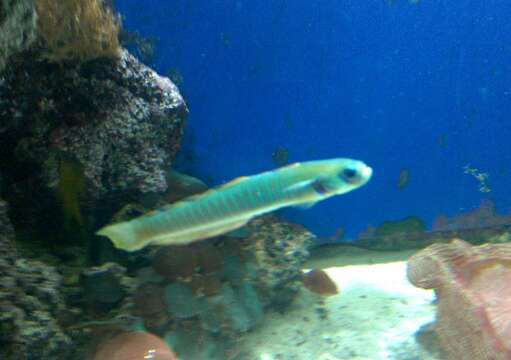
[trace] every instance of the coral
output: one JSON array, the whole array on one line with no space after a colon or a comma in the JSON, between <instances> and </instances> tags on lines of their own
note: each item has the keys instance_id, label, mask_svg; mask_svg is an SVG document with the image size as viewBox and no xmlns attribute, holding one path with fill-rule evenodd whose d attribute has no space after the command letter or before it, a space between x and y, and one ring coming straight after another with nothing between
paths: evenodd
<instances>
[{"instance_id":1,"label":"coral","mask_svg":"<svg viewBox=\"0 0 511 360\"><path fill-rule=\"evenodd\" d=\"M138 288L128 296L133 315L141 317L146 328L168 339L172 338L172 347L181 358L225 358L236 351L236 343L242 335L255 327L263 320L265 307L275 306L281 309L285 308L303 285L301 279L301 267L308 254L307 248L314 237L302 227L269 216L251 221L246 229L247 236L236 238L224 236L185 246L169 246L157 248L153 256L151 268L140 269L137 276Z\"/></svg>"},{"instance_id":2,"label":"coral","mask_svg":"<svg viewBox=\"0 0 511 360\"><path fill-rule=\"evenodd\" d=\"M323 296L329 296L338 294L338 290L337 286L329 276L326 272L320 269L313 269L303 275L303 282L306 288L313 292Z\"/></svg>"},{"instance_id":3,"label":"coral","mask_svg":"<svg viewBox=\"0 0 511 360\"><path fill-rule=\"evenodd\" d=\"M235 288L226 283L222 287L219 295L207 298L206 310L200 313L200 317L202 321L202 326L213 333L222 332L227 335L237 334L245 332L251 329L262 319L263 313L262 305L257 293L250 283L245 284L239 288Z\"/></svg>"},{"instance_id":4,"label":"coral","mask_svg":"<svg viewBox=\"0 0 511 360\"><path fill-rule=\"evenodd\" d=\"M159 285L147 283L139 285L134 295L134 302L135 310L137 315L152 315L160 313L166 310L166 306L163 301L163 289Z\"/></svg>"},{"instance_id":5,"label":"coral","mask_svg":"<svg viewBox=\"0 0 511 360\"><path fill-rule=\"evenodd\" d=\"M14 234L14 230L11 223L8 218L7 211L8 213L8 206L6 202L0 199L0 259L5 259L16 256L16 250L13 245Z\"/></svg>"},{"instance_id":6,"label":"coral","mask_svg":"<svg viewBox=\"0 0 511 360\"><path fill-rule=\"evenodd\" d=\"M411 233L422 232L426 231L426 226L424 222L420 218L413 216L397 221L386 221L376 229L376 236L380 236L382 237L386 236L390 236L402 233Z\"/></svg>"},{"instance_id":7,"label":"coral","mask_svg":"<svg viewBox=\"0 0 511 360\"><path fill-rule=\"evenodd\" d=\"M205 330L195 326L183 326L165 336L165 340L169 343L181 360L182 359L236 359L235 357L230 356L231 350L235 345L236 341L227 341L215 334L210 334Z\"/></svg>"},{"instance_id":8,"label":"coral","mask_svg":"<svg viewBox=\"0 0 511 360\"><path fill-rule=\"evenodd\" d=\"M490 244L479 246L472 246L464 241L456 239L448 244L434 244L415 255L408 262L408 279L416 286L435 290L438 299L435 329L439 342L449 359L464 360L502 360L511 358L511 329L510 325L511 291L509 284L511 280L511 244Z\"/></svg>"},{"instance_id":9,"label":"coral","mask_svg":"<svg viewBox=\"0 0 511 360\"><path fill-rule=\"evenodd\" d=\"M64 310L64 302L59 290L61 283L60 277L53 268L38 262L18 258L12 261L1 258L0 263L0 321L0 358L8 360L21 359L34 359L47 360L64 357L72 351L72 344L70 339L63 331L56 320Z\"/></svg>"},{"instance_id":10,"label":"coral","mask_svg":"<svg viewBox=\"0 0 511 360\"><path fill-rule=\"evenodd\" d=\"M105 309L114 307L117 304L123 299L126 293L126 289L123 285L123 277L126 271L121 265L114 263L106 263L100 266L84 269L81 273L81 285L83 290L83 294L86 302L96 307Z\"/></svg>"},{"instance_id":11,"label":"coral","mask_svg":"<svg viewBox=\"0 0 511 360\"><path fill-rule=\"evenodd\" d=\"M159 248L153 258L152 264L154 271L171 281L180 280L191 280L192 276L196 274L208 275L219 272L223 269L224 256L220 250L216 247L207 242L203 243L196 243L185 246L165 246Z\"/></svg>"},{"instance_id":12,"label":"coral","mask_svg":"<svg viewBox=\"0 0 511 360\"><path fill-rule=\"evenodd\" d=\"M375 249L394 250L401 249L418 248L426 246L430 244L430 237L426 231L426 225L419 217L411 216L401 220L393 221L387 221L377 227L370 226L359 234L356 245L361 247Z\"/></svg>"},{"instance_id":13,"label":"coral","mask_svg":"<svg viewBox=\"0 0 511 360\"><path fill-rule=\"evenodd\" d=\"M27 48L33 43L36 38L36 13L34 4L34 0L19 0L15 1L7 0L0 0L0 72L4 69L7 60L10 56Z\"/></svg>"},{"instance_id":14,"label":"coral","mask_svg":"<svg viewBox=\"0 0 511 360\"><path fill-rule=\"evenodd\" d=\"M220 279L217 274L193 274L190 284L195 294L199 296L202 295L207 296L217 295L220 291L222 283Z\"/></svg>"},{"instance_id":15,"label":"coral","mask_svg":"<svg viewBox=\"0 0 511 360\"><path fill-rule=\"evenodd\" d=\"M240 256L234 255L227 255L224 260L224 267L222 275L228 282L237 286L241 285L245 281L247 277L247 273L245 265L243 260Z\"/></svg>"},{"instance_id":16,"label":"coral","mask_svg":"<svg viewBox=\"0 0 511 360\"><path fill-rule=\"evenodd\" d=\"M273 216L264 216L251 221L248 226L250 234L243 242L247 247L247 251L255 256L253 262L257 272L257 287L261 294L263 304L267 306L284 307L288 305L302 286L301 279L301 267L309 255L308 249L316 237L301 226L282 221Z\"/></svg>"},{"instance_id":17,"label":"coral","mask_svg":"<svg viewBox=\"0 0 511 360\"><path fill-rule=\"evenodd\" d=\"M71 339L63 332L57 320L65 311L64 300L60 290L62 285L60 276L52 267L39 262L22 258L17 253L14 246L14 230L7 217L7 204L0 198L0 345L0 358L8 360L21 359L32 359L47 360L64 357L72 351Z\"/></svg>"},{"instance_id":18,"label":"coral","mask_svg":"<svg viewBox=\"0 0 511 360\"><path fill-rule=\"evenodd\" d=\"M190 278L195 272L198 266L198 257L196 251L196 244L186 246L168 246L159 248L153 259L152 265L154 270L159 274L171 281L179 279L183 279Z\"/></svg>"},{"instance_id":19,"label":"coral","mask_svg":"<svg viewBox=\"0 0 511 360\"><path fill-rule=\"evenodd\" d=\"M224 260L222 252L216 247L207 242L205 243L200 243L197 248L198 264L199 268L198 271L203 274L211 274L216 273L222 270L224 264Z\"/></svg>"},{"instance_id":20,"label":"coral","mask_svg":"<svg viewBox=\"0 0 511 360\"><path fill-rule=\"evenodd\" d=\"M99 345L93 360L137 360L142 359L165 360L177 360L177 357L162 339L150 333L144 332L125 332L105 341Z\"/></svg>"},{"instance_id":21,"label":"coral","mask_svg":"<svg viewBox=\"0 0 511 360\"><path fill-rule=\"evenodd\" d=\"M177 283L172 283L164 288L164 300L167 305L169 312L178 319L187 319L195 316L206 310L202 298L195 297L191 288L185 284Z\"/></svg>"},{"instance_id":22,"label":"coral","mask_svg":"<svg viewBox=\"0 0 511 360\"><path fill-rule=\"evenodd\" d=\"M119 57L119 46L118 37L120 25L110 9L105 7L102 0L68 0L64 1L42 0L35 0L38 16L37 23L38 31L44 41L47 48L43 55L48 61L57 62L74 59L78 59L83 61L101 57L114 58Z\"/></svg>"},{"instance_id":23,"label":"coral","mask_svg":"<svg viewBox=\"0 0 511 360\"><path fill-rule=\"evenodd\" d=\"M143 319L144 325L147 330L158 332L164 329L169 322L170 318L167 312L167 307L163 299L163 288L158 285L150 283L142 283L136 290L133 296L134 311L134 315L139 316Z\"/></svg>"},{"instance_id":24,"label":"coral","mask_svg":"<svg viewBox=\"0 0 511 360\"><path fill-rule=\"evenodd\" d=\"M455 231L484 228L511 225L511 214L503 215L497 215L495 204L491 200L486 200L481 202L480 206L472 211L455 215L451 218L442 215L436 218L431 229L434 231Z\"/></svg>"},{"instance_id":25,"label":"coral","mask_svg":"<svg viewBox=\"0 0 511 360\"><path fill-rule=\"evenodd\" d=\"M399 221L387 221L377 228L370 226L364 231L360 233L355 245L360 247L378 250L395 250L423 248L434 243L448 243L452 238L459 237L472 244L495 243L507 242L511 237L511 215L500 215L496 213L495 204L490 201L483 201L478 209L468 212L458 214L450 218L443 215L437 217L434 222L431 231L426 231L423 221L415 217L409 217Z\"/></svg>"}]
</instances>

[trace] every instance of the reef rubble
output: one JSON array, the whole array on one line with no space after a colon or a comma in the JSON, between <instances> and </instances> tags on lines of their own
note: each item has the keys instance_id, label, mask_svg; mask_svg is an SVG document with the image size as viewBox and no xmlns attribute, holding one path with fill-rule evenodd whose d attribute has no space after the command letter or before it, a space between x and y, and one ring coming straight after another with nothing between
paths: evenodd
<instances>
[{"instance_id":1,"label":"reef rubble","mask_svg":"<svg viewBox=\"0 0 511 360\"><path fill-rule=\"evenodd\" d=\"M28 48L36 40L36 21L37 17L36 13L34 0L21 0L15 1L5 0L1 0L0 5L0 45L0 71L2 71L7 61L10 56Z\"/></svg>"},{"instance_id":2,"label":"reef rubble","mask_svg":"<svg viewBox=\"0 0 511 360\"><path fill-rule=\"evenodd\" d=\"M14 231L7 216L7 204L0 199L0 299L0 358L7 360L22 359L45 360L64 358L72 352L73 343L60 326L58 320L65 311L64 297L61 293L62 278L54 268L41 262L23 258L17 254L14 244Z\"/></svg>"}]
</instances>

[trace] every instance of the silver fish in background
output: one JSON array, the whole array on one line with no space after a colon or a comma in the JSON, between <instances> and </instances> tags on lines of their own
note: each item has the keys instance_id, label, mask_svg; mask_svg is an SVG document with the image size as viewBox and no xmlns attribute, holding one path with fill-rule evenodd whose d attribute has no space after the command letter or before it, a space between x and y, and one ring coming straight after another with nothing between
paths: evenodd
<instances>
[{"instance_id":1,"label":"silver fish in background","mask_svg":"<svg viewBox=\"0 0 511 360\"><path fill-rule=\"evenodd\" d=\"M129 251L138 250L148 245L183 245L229 232L241 227L254 217L288 206L310 207L317 202L333 196L343 194L358 188L368 182L372 174L372 169L360 161L342 158L297 163L274 170L247 177L241 177L199 195L188 197L178 202L126 222L109 225L99 230L96 234L108 237L117 248Z\"/></svg>"}]
</instances>

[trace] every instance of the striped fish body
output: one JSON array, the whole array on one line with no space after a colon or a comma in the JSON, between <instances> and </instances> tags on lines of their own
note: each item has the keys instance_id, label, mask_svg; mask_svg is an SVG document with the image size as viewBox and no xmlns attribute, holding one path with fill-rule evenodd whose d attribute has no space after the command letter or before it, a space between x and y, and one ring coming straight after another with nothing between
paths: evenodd
<instances>
[{"instance_id":1,"label":"striped fish body","mask_svg":"<svg viewBox=\"0 0 511 360\"><path fill-rule=\"evenodd\" d=\"M248 177L239 178L217 188L149 213L131 221L110 225L100 230L97 234L109 237L116 247L131 251L139 249L149 244L168 245L182 245L228 232L241 227L254 217L287 206L311 204L329 197L346 192L363 185L371 175L371 170L363 163L348 159L331 159L333 160L314 161L294 164L275 170ZM355 172L360 181L346 181L342 173L347 169Z\"/></svg>"}]
</instances>

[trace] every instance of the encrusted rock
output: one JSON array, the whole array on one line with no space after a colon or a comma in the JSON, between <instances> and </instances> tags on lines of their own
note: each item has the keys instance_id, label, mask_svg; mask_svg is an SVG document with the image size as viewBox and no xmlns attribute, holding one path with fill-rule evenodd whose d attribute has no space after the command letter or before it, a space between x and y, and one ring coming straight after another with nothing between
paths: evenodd
<instances>
[{"instance_id":1,"label":"encrusted rock","mask_svg":"<svg viewBox=\"0 0 511 360\"><path fill-rule=\"evenodd\" d=\"M301 278L301 267L309 255L308 249L316 237L302 226L283 221L273 216L265 216L254 220L248 225L251 235L244 241L250 248L255 257L255 265L257 269L257 285L262 294L265 305L280 306L286 306L293 298L302 285Z\"/></svg>"},{"instance_id":2,"label":"encrusted rock","mask_svg":"<svg viewBox=\"0 0 511 360\"><path fill-rule=\"evenodd\" d=\"M36 13L34 4L34 0L0 0L0 71L2 71L9 56L25 49L36 39Z\"/></svg>"},{"instance_id":3,"label":"encrusted rock","mask_svg":"<svg viewBox=\"0 0 511 360\"><path fill-rule=\"evenodd\" d=\"M8 208L7 203L0 199L0 258L7 258L15 256L15 249L12 243L14 236L14 230L8 218L7 212Z\"/></svg>"},{"instance_id":4,"label":"encrusted rock","mask_svg":"<svg viewBox=\"0 0 511 360\"><path fill-rule=\"evenodd\" d=\"M45 360L65 358L73 349L71 340L63 331L56 320L64 309L64 302L59 290L61 286L61 278L53 268L42 263L18 258L12 258L0 257L0 337L0 358L8 360L21 359L32 359Z\"/></svg>"},{"instance_id":5,"label":"encrusted rock","mask_svg":"<svg viewBox=\"0 0 511 360\"><path fill-rule=\"evenodd\" d=\"M14 249L14 230L7 216L7 203L0 199L0 359L11 360L23 359L36 360L64 359L73 349L72 343L70 339L61 328L57 320L65 310L64 298L60 292L62 285L61 277L54 268L40 262L21 258Z\"/></svg>"},{"instance_id":6,"label":"encrusted rock","mask_svg":"<svg viewBox=\"0 0 511 360\"><path fill-rule=\"evenodd\" d=\"M79 164L80 173L74 176L83 176L85 184L83 193L78 196L82 207L94 208L98 201L117 201L121 198L165 191L167 187L166 174L179 147L188 110L176 86L167 78L160 76L123 50L119 60L98 59L83 63L76 61L58 65L34 60L37 54L29 54L9 64L9 71L5 73L5 80L0 83L0 143L0 162L10 203L22 207L26 218L35 218L34 213L46 213L48 207L53 208L49 194L56 193L60 182L65 180L61 169L71 161Z\"/></svg>"},{"instance_id":7,"label":"encrusted rock","mask_svg":"<svg viewBox=\"0 0 511 360\"><path fill-rule=\"evenodd\" d=\"M127 293L124 285L123 287L123 280L126 270L121 265L114 263L105 263L104 265L89 268L82 271L81 276L81 283L85 298L89 303L107 307L113 306L121 301Z\"/></svg>"}]
</instances>

